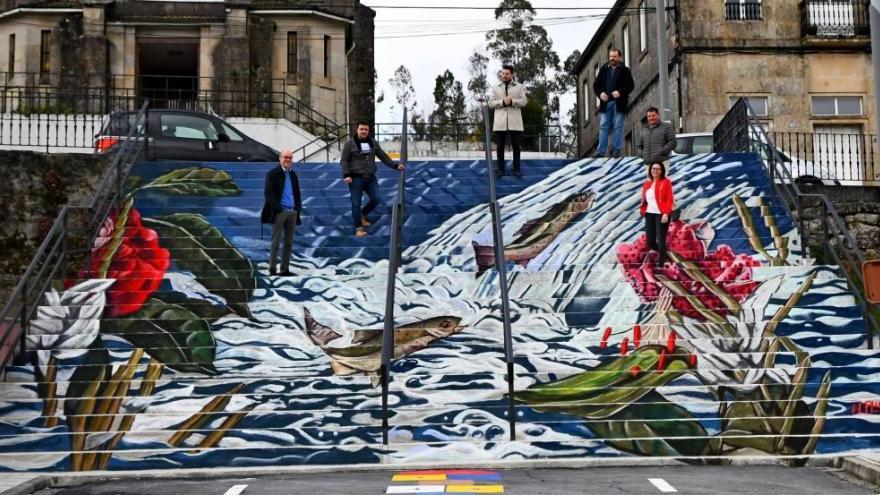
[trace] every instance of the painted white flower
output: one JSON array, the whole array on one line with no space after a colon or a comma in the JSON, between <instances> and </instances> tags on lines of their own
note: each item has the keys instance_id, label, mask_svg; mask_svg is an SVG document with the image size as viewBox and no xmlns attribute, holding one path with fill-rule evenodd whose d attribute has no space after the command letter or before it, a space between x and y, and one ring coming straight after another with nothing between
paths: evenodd
<instances>
[{"instance_id":1,"label":"painted white flower","mask_svg":"<svg viewBox=\"0 0 880 495\"><path fill-rule=\"evenodd\" d=\"M739 313L726 318L729 325L725 326L708 322L701 322L685 317L683 324L673 326L675 330L699 355L699 363L695 372L702 382L708 384L728 384L729 388L748 393L754 391L766 376L773 383L789 384L795 370L776 368L766 369L764 364L765 354L761 346L765 340L763 334L773 315L764 315L770 300L779 289L784 278L776 277L762 282L751 297L744 302ZM730 335L727 329L736 330L736 335Z\"/></svg>"},{"instance_id":2,"label":"painted white flower","mask_svg":"<svg viewBox=\"0 0 880 495\"><path fill-rule=\"evenodd\" d=\"M58 359L71 359L83 355L98 336L100 329L100 321L106 302L106 290L116 281L112 279L91 279L83 282L62 293L52 290L46 294L44 304L38 308L36 319L32 320L27 341L29 348L37 350L38 364L41 372L45 375L47 366L51 357Z\"/></svg>"},{"instance_id":3,"label":"painted white flower","mask_svg":"<svg viewBox=\"0 0 880 495\"><path fill-rule=\"evenodd\" d=\"M112 238L115 227L115 223L114 219L109 216L105 220L94 243L94 249L98 249L102 247L109 242Z\"/></svg>"}]
</instances>

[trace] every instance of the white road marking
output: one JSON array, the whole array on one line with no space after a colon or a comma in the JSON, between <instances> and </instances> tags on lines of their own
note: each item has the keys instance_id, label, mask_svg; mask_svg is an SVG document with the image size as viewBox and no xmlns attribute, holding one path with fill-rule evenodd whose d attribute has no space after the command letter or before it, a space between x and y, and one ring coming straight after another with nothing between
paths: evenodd
<instances>
[{"instance_id":1,"label":"white road marking","mask_svg":"<svg viewBox=\"0 0 880 495\"><path fill-rule=\"evenodd\" d=\"M247 485L234 485L226 491L224 495L239 495L249 486Z\"/></svg>"},{"instance_id":2,"label":"white road marking","mask_svg":"<svg viewBox=\"0 0 880 495\"><path fill-rule=\"evenodd\" d=\"M385 493L388 494L408 494L431 493L441 493L445 492L446 485L398 485L396 486L389 486Z\"/></svg>"},{"instance_id":3,"label":"white road marking","mask_svg":"<svg viewBox=\"0 0 880 495\"><path fill-rule=\"evenodd\" d=\"M656 487L660 492L667 493L677 493L677 490L665 480L661 478L652 478L647 480Z\"/></svg>"}]
</instances>

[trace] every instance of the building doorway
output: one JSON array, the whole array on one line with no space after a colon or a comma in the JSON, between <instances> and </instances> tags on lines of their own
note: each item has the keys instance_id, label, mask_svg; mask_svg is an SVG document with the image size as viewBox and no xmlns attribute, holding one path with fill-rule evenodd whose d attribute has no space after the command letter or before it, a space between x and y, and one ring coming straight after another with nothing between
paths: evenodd
<instances>
[{"instance_id":1,"label":"building doorway","mask_svg":"<svg viewBox=\"0 0 880 495\"><path fill-rule=\"evenodd\" d=\"M196 38L184 39L151 39L138 41L138 98L150 98L152 108L194 109L198 91L199 40Z\"/></svg>"}]
</instances>

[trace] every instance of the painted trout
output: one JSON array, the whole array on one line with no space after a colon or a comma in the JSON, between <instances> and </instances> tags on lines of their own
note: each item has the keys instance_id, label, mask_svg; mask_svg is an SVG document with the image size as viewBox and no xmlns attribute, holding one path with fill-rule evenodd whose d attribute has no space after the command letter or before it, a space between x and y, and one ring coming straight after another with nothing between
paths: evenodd
<instances>
[{"instance_id":1,"label":"painted trout","mask_svg":"<svg viewBox=\"0 0 880 495\"><path fill-rule=\"evenodd\" d=\"M330 357L333 374L340 376L345 376L361 373L372 377L374 386L378 385L378 373L381 363L382 339L383 329L367 329L355 331L350 345L346 347L334 347L328 344L342 337L340 333L317 322L309 311L304 309L304 318L307 332L312 342L318 346ZM393 359L398 359L429 346L435 340L460 332L464 327L460 326L461 318L450 316L442 316L402 326L395 329Z\"/></svg>"},{"instance_id":2,"label":"painted trout","mask_svg":"<svg viewBox=\"0 0 880 495\"><path fill-rule=\"evenodd\" d=\"M504 257L506 262L512 261L523 266L542 252L580 215L590 209L596 197L595 192L589 191L585 193L576 193L571 195L563 201L554 205L541 217L527 222L516 234L515 241L505 246ZM473 245L479 275L494 265L495 261L493 245L483 246L474 241Z\"/></svg>"}]
</instances>

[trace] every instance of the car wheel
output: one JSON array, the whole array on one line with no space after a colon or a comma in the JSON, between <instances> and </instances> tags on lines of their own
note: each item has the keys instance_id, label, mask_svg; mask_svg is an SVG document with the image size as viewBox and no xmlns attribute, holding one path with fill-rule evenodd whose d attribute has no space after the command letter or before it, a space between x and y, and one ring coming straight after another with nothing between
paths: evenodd
<instances>
[{"instance_id":1,"label":"car wheel","mask_svg":"<svg viewBox=\"0 0 880 495\"><path fill-rule=\"evenodd\" d=\"M822 185L823 181L817 177L812 175L803 175L794 180L798 185Z\"/></svg>"}]
</instances>

